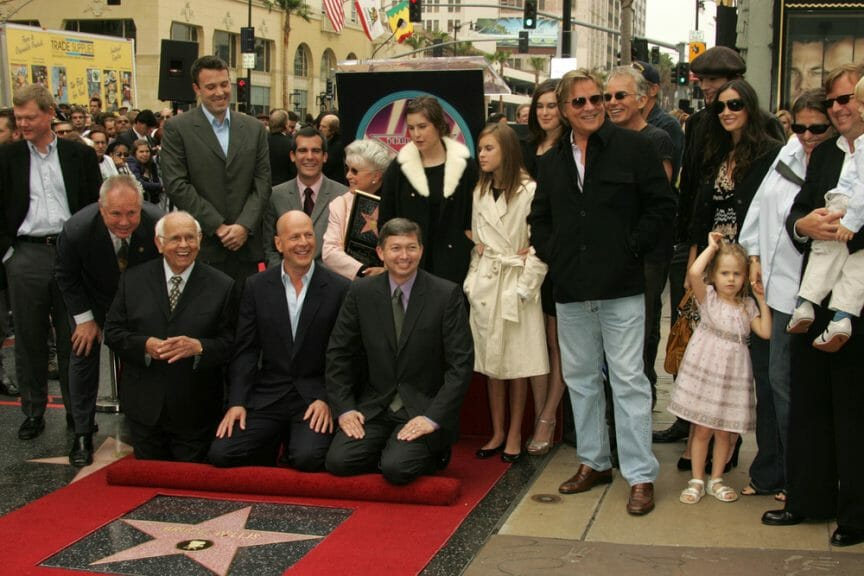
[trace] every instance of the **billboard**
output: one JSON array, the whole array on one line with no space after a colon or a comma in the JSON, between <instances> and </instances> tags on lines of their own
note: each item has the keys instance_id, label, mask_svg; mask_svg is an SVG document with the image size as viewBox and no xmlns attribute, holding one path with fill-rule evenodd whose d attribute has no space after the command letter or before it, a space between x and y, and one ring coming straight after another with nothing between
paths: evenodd
<instances>
[{"instance_id":1,"label":"billboard","mask_svg":"<svg viewBox=\"0 0 864 576\"><path fill-rule=\"evenodd\" d=\"M518 34L523 28L523 21L521 17L503 17L501 18L478 18L474 24L473 35L469 38L474 42L481 42L487 40L496 41L498 46L504 46L514 48L518 47ZM555 48L559 43L560 23L556 20L540 17L537 22L536 28L529 31L529 47L538 47Z\"/></svg>"},{"instance_id":2,"label":"billboard","mask_svg":"<svg viewBox=\"0 0 864 576\"><path fill-rule=\"evenodd\" d=\"M112 37L11 25L7 25L2 30L3 77L2 82L2 98L7 106L11 101L11 96L15 89L26 84L40 83L50 90L57 103L87 105L91 97L99 96L103 103L103 111L114 111L123 106L133 108L136 104L134 44L132 40Z\"/></svg>"},{"instance_id":3,"label":"billboard","mask_svg":"<svg viewBox=\"0 0 864 576\"><path fill-rule=\"evenodd\" d=\"M781 15L780 38L781 50L775 55L778 59L777 105L790 108L796 98L805 90L821 87L828 72L839 65L864 60L864 11L859 3L834 2L830 3L810 3L799 8L800 3L787 1L780 4Z\"/></svg>"}]
</instances>

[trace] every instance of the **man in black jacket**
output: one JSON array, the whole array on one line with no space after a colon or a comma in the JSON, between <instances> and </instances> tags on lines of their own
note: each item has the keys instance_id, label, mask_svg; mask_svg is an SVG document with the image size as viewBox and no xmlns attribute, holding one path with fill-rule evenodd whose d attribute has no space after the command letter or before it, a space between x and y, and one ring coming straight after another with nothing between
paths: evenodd
<instances>
[{"instance_id":1,"label":"man in black jacket","mask_svg":"<svg viewBox=\"0 0 864 576\"><path fill-rule=\"evenodd\" d=\"M46 87L35 84L20 88L13 97L16 122L24 140L0 147L0 251L7 275L12 309L16 322L16 372L25 419L18 432L19 439L28 440L37 437L45 428L44 415L48 399L47 380L49 316L55 328L61 389L68 419L70 415L68 387L68 366L71 336L64 303L54 277L55 245L64 223L80 209L97 200L101 176L95 153L89 146L56 137L50 127L55 114L53 97Z\"/></svg>"},{"instance_id":2,"label":"man in black jacket","mask_svg":"<svg viewBox=\"0 0 864 576\"><path fill-rule=\"evenodd\" d=\"M661 230L671 224L675 209L675 199L660 160L649 139L639 133L617 127L605 118L602 83L588 71L576 70L565 75L557 90L559 108L573 130L541 162L537 189L529 218L532 229L531 243L549 267L554 281L563 374L570 391L579 446L577 450L581 465L576 474L558 488L564 494L587 491L597 484L611 482L611 456L605 422L605 401L600 367L606 354L617 424L616 434L621 473L632 487L627 507L630 514L646 514L654 508L653 485L659 466L651 450L651 390L643 371L644 295L643 255L652 248Z\"/></svg>"}]
</instances>

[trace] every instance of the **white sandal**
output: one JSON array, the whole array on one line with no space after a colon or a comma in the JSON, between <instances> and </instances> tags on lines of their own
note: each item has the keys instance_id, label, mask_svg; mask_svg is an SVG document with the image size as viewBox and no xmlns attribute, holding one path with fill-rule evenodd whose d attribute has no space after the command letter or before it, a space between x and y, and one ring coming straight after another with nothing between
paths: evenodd
<instances>
[{"instance_id":1,"label":"white sandal","mask_svg":"<svg viewBox=\"0 0 864 576\"><path fill-rule=\"evenodd\" d=\"M718 500L722 502L735 502L739 497L738 493L731 487L723 483L723 478L712 479L708 480L707 491Z\"/></svg>"},{"instance_id":2,"label":"white sandal","mask_svg":"<svg viewBox=\"0 0 864 576\"><path fill-rule=\"evenodd\" d=\"M685 504L695 504L701 501L702 498L705 494L705 485L704 480L694 478L688 481L688 487L684 489L679 497L680 501Z\"/></svg>"}]
</instances>

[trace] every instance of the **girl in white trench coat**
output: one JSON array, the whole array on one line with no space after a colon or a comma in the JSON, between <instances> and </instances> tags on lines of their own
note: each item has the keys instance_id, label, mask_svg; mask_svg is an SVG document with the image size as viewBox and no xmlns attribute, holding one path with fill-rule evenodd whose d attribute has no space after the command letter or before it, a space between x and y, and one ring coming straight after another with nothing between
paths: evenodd
<instances>
[{"instance_id":1,"label":"girl in white trench coat","mask_svg":"<svg viewBox=\"0 0 864 576\"><path fill-rule=\"evenodd\" d=\"M473 193L472 236L475 245L464 287L470 306L470 323L475 345L475 371L489 376L488 387L493 436L477 453L478 458L488 458L499 452L505 462L514 462L521 458L521 426L527 394L527 377L546 374L549 368L543 316L539 293L547 268L530 247L527 219L536 186L522 169L521 150L516 133L506 125L492 124L480 133L478 158L481 170L480 180ZM508 384L509 380L510 403L510 424L505 436L505 416Z\"/></svg>"}]
</instances>

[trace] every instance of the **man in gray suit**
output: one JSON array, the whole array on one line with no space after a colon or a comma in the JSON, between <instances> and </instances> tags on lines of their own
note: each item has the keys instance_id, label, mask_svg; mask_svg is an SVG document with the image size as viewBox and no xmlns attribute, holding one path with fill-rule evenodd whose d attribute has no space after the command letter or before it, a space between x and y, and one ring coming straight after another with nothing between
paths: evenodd
<instances>
[{"instance_id":1,"label":"man in gray suit","mask_svg":"<svg viewBox=\"0 0 864 576\"><path fill-rule=\"evenodd\" d=\"M192 111L177 116L165 123L160 158L164 184L169 197L175 206L192 214L202 226L203 234L200 258L235 279L235 288L242 286L246 277L257 272L257 266L264 256L260 239L262 216L270 195L270 170L268 140L265 128L255 118L230 111L231 83L227 64L217 57L205 56L195 61L191 68L193 87L202 105Z\"/></svg>"},{"instance_id":2,"label":"man in gray suit","mask_svg":"<svg viewBox=\"0 0 864 576\"><path fill-rule=\"evenodd\" d=\"M264 217L263 228L263 247L268 267L282 262L282 256L275 248L276 223L280 216L291 210L301 210L311 217L316 241L315 259L320 261L324 234L328 226L330 202L348 190L345 186L328 178L323 175L323 167L327 159L327 145L324 136L312 127L304 127L295 134L291 157L297 168L297 177L273 188Z\"/></svg>"}]
</instances>

